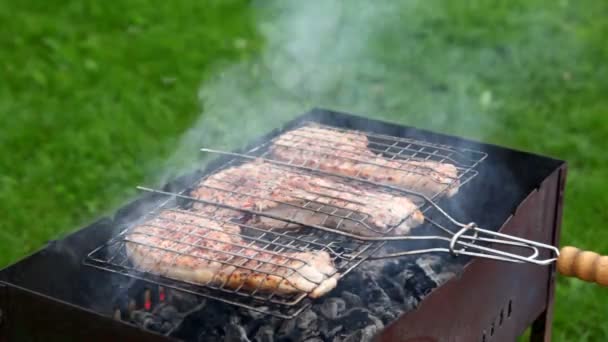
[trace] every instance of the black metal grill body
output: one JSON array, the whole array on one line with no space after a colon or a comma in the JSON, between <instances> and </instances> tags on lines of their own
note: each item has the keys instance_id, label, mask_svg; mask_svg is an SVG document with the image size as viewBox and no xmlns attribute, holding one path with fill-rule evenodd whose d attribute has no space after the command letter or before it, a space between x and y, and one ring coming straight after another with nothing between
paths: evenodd
<instances>
[{"instance_id":1,"label":"black metal grill body","mask_svg":"<svg viewBox=\"0 0 608 342\"><path fill-rule=\"evenodd\" d=\"M106 272L84 265L83 261L87 254L119 232L125 223L140 215L151 205L164 200L163 196L147 193L117 211L112 217L105 217L59 240L51 242L39 251L0 271L0 341L29 340L139 340L163 340L171 337L148 332L123 322L112 320L113 299L128 291L136 280L119 274ZM482 227L502 227L503 231L549 243L558 243L563 188L566 168L564 162L550 158L437 133L325 110L315 109L258 139L238 152L246 151L289 129L310 121L350 129L356 129L482 151L489 156L479 168L477 178L462 188L454 198L438 202L459 221L473 221ZM468 336L465 331L494 323L488 317L497 317L509 302L519 305L513 314L521 318L511 325L503 327L503 336L508 338L517 334L539 317L536 324L544 332L550 324L553 288L555 272L554 268L528 265L513 265L478 259L472 260L461 258L468 263L462 273L430 294L415 311L405 314L378 336L394 341L423 336L440 339L446 336ZM220 157L202 171L183 176L167 185L165 190L177 192L196 179L225 163L229 157ZM525 280L526 286L514 287L505 294L504 279ZM464 300L477 293L484 293L485 301ZM482 340L484 329L489 338L490 328L484 328L474 334L476 339ZM445 315L432 318L432 312L443 312ZM457 311L445 311L445 307L455 307ZM455 320L449 315L459 315L461 319ZM421 320L429 320L429 324L420 324ZM463 321L478 323L464 325ZM469 303L469 309L460 306ZM420 328L406 330L414 325ZM495 326L495 335L500 334Z\"/></svg>"}]
</instances>

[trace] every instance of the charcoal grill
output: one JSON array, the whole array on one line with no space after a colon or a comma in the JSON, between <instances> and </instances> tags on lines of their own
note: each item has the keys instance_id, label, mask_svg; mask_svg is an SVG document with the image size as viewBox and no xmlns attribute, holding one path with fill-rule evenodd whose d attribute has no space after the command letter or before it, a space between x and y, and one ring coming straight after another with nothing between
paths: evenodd
<instances>
[{"instance_id":1,"label":"charcoal grill","mask_svg":"<svg viewBox=\"0 0 608 342\"><path fill-rule=\"evenodd\" d=\"M295 172L316 173L384 187L388 192L405 190L365 179L359 174L349 177L329 173L308 164L274 159L267 153L268 147L281 132L311 124L338 130L360 130L370 138L369 148L391 160L403 162L415 159L453 162L458 170L458 178L430 196L408 192L420 198L419 208L428 218L428 227L408 238L406 251L378 254L387 245L386 236L376 238L345 234L339 227L346 219L365 226L367 215L332 208L311 200L300 207L338 222L331 228L323 223L304 231L264 230L246 223L236 223L248 231L243 248L261 249L266 253L315 249L329 252L337 266L339 277L345 276L365 260L442 251L460 255L458 259L465 265L457 276L429 293L416 309L402 315L378 334L378 338L394 341L425 337L435 340L508 340L519 334L529 325L533 326L532 339L549 340L555 272L555 266L541 267L521 263L515 264L471 257L479 255L505 261L535 261L547 263L555 259L552 250L542 247L558 245L562 200L567 164L558 160L459 138L325 110L318 109L308 113L235 152L224 152L206 148L205 152L220 155L205 170L184 176L160 189L140 187L144 194L109 218L103 218L61 240L52 242L40 251L3 270L0 274L1 339L40 335L83 338L121 338L161 340L172 335L169 331L165 336L140 329L116 319L116 309L109 300L141 283L192 294L289 319L299 314L312 303L306 294L284 297L253 290L231 289L218 285L202 286L140 271L130 265L123 247L128 238L129 227L164 208L179 211L195 202L252 215L264 216L288 225L301 223L297 219L270 215L254 210L193 198L187 194L194 184L214 171L254 158ZM500 227L499 232L482 230L475 225L459 225L457 230L444 228L449 224L467 219L483 227ZM488 234L483 244L467 243L471 231ZM429 229L442 232L443 247L429 241ZM458 183L459 192L452 198L441 198ZM508 245L501 253L489 253L489 246ZM533 254L521 256L516 250L523 247ZM403 248L402 237L388 238ZM524 240L503 239L516 235Z\"/></svg>"},{"instance_id":2,"label":"charcoal grill","mask_svg":"<svg viewBox=\"0 0 608 342\"><path fill-rule=\"evenodd\" d=\"M187 194L193 183L180 193L138 187L142 190L168 196L168 200L152 210L148 216L154 216L166 208L175 206L173 199L202 203L213 209L212 213L199 214L189 213L186 219L193 216L206 218L222 224L228 222L216 218L219 211L226 209L255 216L269 217L280 223L280 227L271 229L261 229L248 224L236 223L240 228L256 232L242 244L229 243L237 250L227 252L215 247L206 249L225 256L224 266L285 278L277 273L278 269L288 269L290 275L298 272L307 261L297 258L298 267L284 265L288 262L293 263L293 258L287 258L280 263L259 261L252 253L270 253L275 256L287 252L299 252L312 249L328 251L337 267L335 278L340 279L360 263L372 257L379 257L377 252L385 243L378 237L365 237L345 233L340 226L349 221L367 230L376 232L369 222L369 214L339 206L327 204L332 198L326 194L306 193L313 196L298 205L258 195L260 191L250 187L264 187L258 184L248 185L248 189L243 189L233 180L220 180L224 187L204 186L231 197L245 197L252 201L269 201L296 208L298 212L307 212L320 217L320 224L313 225L316 231L286 233L281 231L287 224L312 225L289 216L271 215L265 212L194 197ZM164 277L152 277L149 271L146 275L129 263L124 244L134 242L127 237L133 232L127 229L108 243L94 250L87 258L87 264L101 269L149 280L166 287L184 290L245 308L269 313L282 318L293 318L307 308L310 302L305 300L307 293L290 296L280 296L273 292L263 294L257 289L228 288L225 281L219 284L209 284L203 288ZM447 160L458 165L459 172L454 180L461 187L478 174L473 168L487 157L485 153L441 145L394 137L370 134L372 150L389 154L393 160L404 164L411 160L430 160L441 162ZM244 154L217 151L207 149L203 150L232 158L215 170L237 166L240 162L254 159L271 163L270 168L304 175L309 171L336 178L342 176L325 172L318 169L270 159L269 144L277 144L276 138L251 148ZM189 233L183 238L209 239L209 234L213 229L197 226L196 233ZM397 237L397 239L438 240L449 242L449 238L441 236L418 236ZM144 243L143 247L152 251L172 253L176 259L184 254L175 250L154 247ZM430 197L435 198L450 190L451 184L442 184ZM427 198L418 204L424 213L439 207L426 205L431 200ZM159 237L161 227L153 225L147 235L154 238ZM444 247L410 251L406 254L448 250ZM356 174L348 180L357 183L366 182ZM188 242L169 240L181 246L193 246ZM435 222L431 221L450 235L456 235ZM414 169L422 176L429 172L424 169ZM271 266L273 270L259 271L260 267ZM337 151L323 151L335 158ZM331 220L338 222L330 229L327 224ZM348 205L354 205L355 200L341 201ZM329 128L315 123L313 127ZM255 267L246 265L256 260ZM170 209L177 212L188 213L183 210ZM400 222L388 229L387 233L397 226ZM459 244L473 245L459 240ZM310 165L307 159L302 165ZM383 146L381 151L374 146ZM463 249L461 253L471 253ZM386 167L375 165L382 169Z\"/></svg>"}]
</instances>

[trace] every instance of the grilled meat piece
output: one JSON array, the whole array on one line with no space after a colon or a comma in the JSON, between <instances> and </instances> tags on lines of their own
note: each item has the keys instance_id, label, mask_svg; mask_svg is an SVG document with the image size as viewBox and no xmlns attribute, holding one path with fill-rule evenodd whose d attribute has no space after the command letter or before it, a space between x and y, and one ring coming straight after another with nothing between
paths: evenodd
<instances>
[{"instance_id":1,"label":"grilled meat piece","mask_svg":"<svg viewBox=\"0 0 608 342\"><path fill-rule=\"evenodd\" d=\"M314 298L324 295L336 286L338 274L329 254L324 251L296 252L269 252L257 247L240 234L240 227L234 224L209 218L182 210L165 210L155 217L132 228L126 236L126 250L130 259L138 269L181 281L236 290L271 292L278 294L292 294L305 293Z\"/></svg>"},{"instance_id":2,"label":"grilled meat piece","mask_svg":"<svg viewBox=\"0 0 608 342\"><path fill-rule=\"evenodd\" d=\"M408 233L410 229L422 223L424 218L417 205L407 197L391 193L353 182L346 182L338 178L316 176L257 160L237 166L228 168L211 175L202 181L190 194L193 197L235 207L261 212L296 222L289 224L282 221L258 215L254 217L267 227L289 229L302 227L298 223L306 225L315 225L339 230L362 236L377 236L389 234L400 235ZM198 203L193 205L196 210L217 212L217 207ZM238 215L233 210L222 209L222 215Z\"/></svg>"},{"instance_id":3,"label":"grilled meat piece","mask_svg":"<svg viewBox=\"0 0 608 342\"><path fill-rule=\"evenodd\" d=\"M364 134L356 131L346 132L325 128L316 126L306 126L284 133L276 138L270 148L270 152L276 159L322 170L396 186L431 197L445 190L448 197L455 195L458 191L459 184L457 168L452 164L427 160L388 159L379 154L375 153L368 148L368 137Z\"/></svg>"}]
</instances>

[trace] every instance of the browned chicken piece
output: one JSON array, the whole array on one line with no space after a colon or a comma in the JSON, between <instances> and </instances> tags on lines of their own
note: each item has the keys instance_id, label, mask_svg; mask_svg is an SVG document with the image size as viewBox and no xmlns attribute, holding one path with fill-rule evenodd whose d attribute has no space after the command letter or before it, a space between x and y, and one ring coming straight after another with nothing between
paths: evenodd
<instances>
[{"instance_id":1,"label":"browned chicken piece","mask_svg":"<svg viewBox=\"0 0 608 342\"><path fill-rule=\"evenodd\" d=\"M301 228L298 224L322 226L362 236L400 235L407 234L412 228L421 224L425 218L414 202L405 196L398 195L353 182L348 182L336 177L319 177L258 160L219 171L204 180L189 194L193 197L244 209L270 214L280 218L295 221L291 224L287 224L283 221L256 216L262 225L272 228ZM195 204L194 209L204 211L215 210L211 205ZM226 210L224 214L237 215Z\"/></svg>"},{"instance_id":2,"label":"browned chicken piece","mask_svg":"<svg viewBox=\"0 0 608 342\"><path fill-rule=\"evenodd\" d=\"M138 269L177 280L200 285L207 285L228 289L288 295L293 294L305 293L314 298L324 295L336 286L338 276L337 271L328 253L324 251L296 252L270 252L249 244L246 238L239 235L240 226L179 210L165 210L155 217L132 228L126 236L126 250L130 259Z\"/></svg>"},{"instance_id":3,"label":"browned chicken piece","mask_svg":"<svg viewBox=\"0 0 608 342\"><path fill-rule=\"evenodd\" d=\"M355 177L400 187L404 189L420 193L430 198L444 191L449 198L458 192L459 183L457 169L453 164L442 162L423 160L388 159L379 154L376 154L368 148L368 137L364 134L356 131L346 132L324 128L319 126L305 126L282 134L275 139L270 149L272 156L278 160L348 176Z\"/></svg>"}]
</instances>

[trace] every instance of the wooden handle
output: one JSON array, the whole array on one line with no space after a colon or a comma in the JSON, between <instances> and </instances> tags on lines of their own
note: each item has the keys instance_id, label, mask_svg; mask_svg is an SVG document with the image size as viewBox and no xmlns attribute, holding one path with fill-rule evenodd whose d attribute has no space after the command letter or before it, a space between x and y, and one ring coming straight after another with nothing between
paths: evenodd
<instances>
[{"instance_id":1,"label":"wooden handle","mask_svg":"<svg viewBox=\"0 0 608 342\"><path fill-rule=\"evenodd\" d=\"M557 268L560 273L565 276L574 277L589 282L593 282L603 286L608 286L608 256L601 256L597 253L589 251L583 251L577 248L569 246L561 248L559 259L557 261Z\"/></svg>"}]
</instances>

